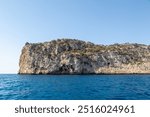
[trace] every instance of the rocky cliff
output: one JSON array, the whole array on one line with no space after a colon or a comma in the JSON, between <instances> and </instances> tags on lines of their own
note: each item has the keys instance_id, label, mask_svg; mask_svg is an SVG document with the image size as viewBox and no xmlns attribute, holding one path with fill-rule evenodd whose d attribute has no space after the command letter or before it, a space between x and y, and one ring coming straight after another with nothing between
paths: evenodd
<instances>
[{"instance_id":1,"label":"rocky cliff","mask_svg":"<svg viewBox=\"0 0 150 117\"><path fill-rule=\"evenodd\" d=\"M139 44L128 44L130 43L122 44L117 44L106 46L108 45L96 45L90 42L86 42L78 40L72 39L57 39L59 40L54 40L50 42L38 43L26 43L22 50L22 54L21 52L19 67L20 65L19 74L100 74L104 73L109 74L107 73L113 74L117 74L124 73L122 74L131 73L150 73L150 46Z\"/></svg>"}]
</instances>

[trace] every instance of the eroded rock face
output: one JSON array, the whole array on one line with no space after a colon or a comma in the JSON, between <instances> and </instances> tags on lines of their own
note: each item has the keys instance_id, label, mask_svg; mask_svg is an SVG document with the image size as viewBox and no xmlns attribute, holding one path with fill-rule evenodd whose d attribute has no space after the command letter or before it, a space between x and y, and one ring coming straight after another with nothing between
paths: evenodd
<instances>
[{"instance_id":1,"label":"eroded rock face","mask_svg":"<svg viewBox=\"0 0 150 117\"><path fill-rule=\"evenodd\" d=\"M26 43L22 50L22 54L21 52L19 67L20 65L19 74L87 74L116 73L114 74L121 73L150 73L150 46L139 44L116 44L107 46L101 45L96 45L92 43L73 39L57 39L59 40L54 40L50 42L40 43Z\"/></svg>"}]
</instances>

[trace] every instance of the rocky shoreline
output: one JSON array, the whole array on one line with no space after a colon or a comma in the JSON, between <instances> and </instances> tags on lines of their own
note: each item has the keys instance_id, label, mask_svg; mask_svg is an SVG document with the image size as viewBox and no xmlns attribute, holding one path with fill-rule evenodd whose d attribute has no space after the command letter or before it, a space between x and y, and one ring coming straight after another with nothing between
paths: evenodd
<instances>
[{"instance_id":1,"label":"rocky shoreline","mask_svg":"<svg viewBox=\"0 0 150 117\"><path fill-rule=\"evenodd\" d=\"M92 43L74 39L59 39L57 40L53 40L49 42L39 43L26 43L22 50L19 63L19 74L73 74L71 75L82 74L149 74L150 72L150 47L149 45L137 44L133 44L127 43L123 44L103 45L97 45Z\"/></svg>"}]
</instances>

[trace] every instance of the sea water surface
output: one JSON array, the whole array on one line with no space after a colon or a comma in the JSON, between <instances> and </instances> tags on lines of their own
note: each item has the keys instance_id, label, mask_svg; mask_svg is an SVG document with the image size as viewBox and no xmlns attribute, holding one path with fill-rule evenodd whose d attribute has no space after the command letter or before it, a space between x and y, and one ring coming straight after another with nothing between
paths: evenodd
<instances>
[{"instance_id":1,"label":"sea water surface","mask_svg":"<svg viewBox=\"0 0 150 117\"><path fill-rule=\"evenodd\" d=\"M149 100L150 98L150 75L29 75L5 74L1 74L0 77L0 99L3 100Z\"/></svg>"}]
</instances>

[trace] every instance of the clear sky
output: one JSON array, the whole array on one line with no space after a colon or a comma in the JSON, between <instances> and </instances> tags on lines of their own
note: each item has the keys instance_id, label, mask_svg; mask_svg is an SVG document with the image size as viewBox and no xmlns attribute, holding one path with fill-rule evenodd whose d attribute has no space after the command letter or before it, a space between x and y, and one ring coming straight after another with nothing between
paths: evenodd
<instances>
[{"instance_id":1,"label":"clear sky","mask_svg":"<svg viewBox=\"0 0 150 117\"><path fill-rule=\"evenodd\" d=\"M150 0L0 0L0 73L17 73L18 71L19 55L20 57L21 50L25 43L26 42L40 42L49 41L53 39L62 38L73 38L88 41L95 43L102 44L123 43L127 42L134 43L139 43L150 44Z\"/></svg>"}]
</instances>

